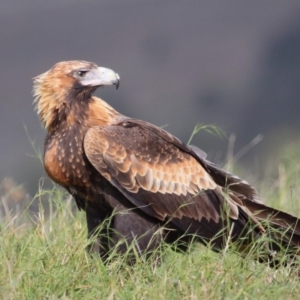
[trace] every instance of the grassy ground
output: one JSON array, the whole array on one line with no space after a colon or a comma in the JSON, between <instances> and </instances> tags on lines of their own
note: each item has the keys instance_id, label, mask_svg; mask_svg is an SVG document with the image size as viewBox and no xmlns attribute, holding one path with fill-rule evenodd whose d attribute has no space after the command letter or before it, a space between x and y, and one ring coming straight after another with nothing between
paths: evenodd
<instances>
[{"instance_id":1,"label":"grassy ground","mask_svg":"<svg viewBox=\"0 0 300 300\"><path fill-rule=\"evenodd\" d=\"M232 249L218 255L200 245L195 246L186 254L175 253L166 246L162 251L162 259L160 263L152 260L146 262L141 259L133 266L125 265L123 256L115 256L111 263L106 265L98 258L89 256L85 250L87 244L84 214L74 210L69 197L61 190L56 188L47 194L51 200L51 205L46 217L42 209L34 218L31 214L31 225L9 218L0 227L0 294L3 299L254 299L299 299L300 289L298 268L284 267L274 270L265 265L254 262L250 256L242 260ZM295 145L285 151L283 157L272 170L273 180L267 171L260 187L262 197L267 199L267 203L299 216L300 209L298 197L300 190L300 164L297 160L299 147ZM21 218L26 218L26 210ZM39 197L44 192L39 191Z\"/></svg>"}]
</instances>

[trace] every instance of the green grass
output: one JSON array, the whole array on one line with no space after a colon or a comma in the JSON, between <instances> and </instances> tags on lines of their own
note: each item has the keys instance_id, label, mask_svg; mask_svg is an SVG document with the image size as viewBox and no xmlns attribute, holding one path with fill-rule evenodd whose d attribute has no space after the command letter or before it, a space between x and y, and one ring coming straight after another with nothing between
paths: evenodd
<instances>
[{"instance_id":1,"label":"green grass","mask_svg":"<svg viewBox=\"0 0 300 300\"><path fill-rule=\"evenodd\" d=\"M49 197L50 207L48 212L44 213L42 207L38 215L29 214L26 210L20 218L28 220L22 223L9 217L0 227L0 295L2 299L254 299L299 299L300 290L299 277L299 268L281 267L277 270L271 269L266 265L257 263L249 256L243 259L232 250L217 254L200 245L193 246L186 254L176 253L166 246L161 251L161 262L154 259L146 261L140 258L134 266L127 265L124 261L127 257L114 255L109 264L105 264L97 257L88 255L85 249L88 244L84 214L74 209L68 195L57 187L50 191L39 191L35 201L41 201L41 197ZM284 151L283 157L270 172L266 172L260 186L262 198L268 203L299 216L300 209L298 196L300 191L300 163L296 160L299 155L298 144Z\"/></svg>"}]
</instances>

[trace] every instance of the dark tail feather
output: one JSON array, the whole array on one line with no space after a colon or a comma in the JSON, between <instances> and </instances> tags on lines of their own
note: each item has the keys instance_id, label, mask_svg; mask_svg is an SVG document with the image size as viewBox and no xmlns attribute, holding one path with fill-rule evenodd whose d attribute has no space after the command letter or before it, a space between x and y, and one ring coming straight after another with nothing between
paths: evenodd
<instances>
[{"instance_id":1,"label":"dark tail feather","mask_svg":"<svg viewBox=\"0 0 300 300\"><path fill-rule=\"evenodd\" d=\"M249 252L253 251L253 245L257 245L261 250L252 257L262 262L268 262L271 267L278 267L279 265L294 264L296 261L296 256L300 254L300 220L286 213L277 210L256 202L246 201L245 205L246 209L239 207L239 218L236 220L225 218L218 223L216 223L211 220L209 221L204 218L199 221L184 217L180 219L173 218L171 222L182 232L194 236L192 240L197 240L211 247L213 251L220 252L225 248L229 241L236 244L236 249L245 257Z\"/></svg>"},{"instance_id":2,"label":"dark tail feather","mask_svg":"<svg viewBox=\"0 0 300 300\"><path fill-rule=\"evenodd\" d=\"M244 257L255 241L262 237L262 230L249 216L242 208L239 208L239 217L237 220L229 218L225 216L217 223L212 220L208 220L204 218L197 220L186 217L182 217L181 219L175 218L171 219L171 223L174 224L179 231L177 237L179 240L183 236L185 241L198 241L209 247L216 252L222 252L229 244L234 243L237 245L237 250L241 252Z\"/></svg>"},{"instance_id":3,"label":"dark tail feather","mask_svg":"<svg viewBox=\"0 0 300 300\"><path fill-rule=\"evenodd\" d=\"M287 213L274 209L263 204L258 203L250 201L244 201L244 204L246 207L254 216L258 221L262 222L267 231L278 244L281 243L284 248L288 251L298 255L300 254L300 220L297 218Z\"/></svg>"}]
</instances>

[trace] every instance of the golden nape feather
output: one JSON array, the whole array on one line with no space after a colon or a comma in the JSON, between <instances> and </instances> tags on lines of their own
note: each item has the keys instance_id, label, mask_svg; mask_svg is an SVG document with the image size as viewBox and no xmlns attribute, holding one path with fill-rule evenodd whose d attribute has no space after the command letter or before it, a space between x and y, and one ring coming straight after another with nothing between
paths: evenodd
<instances>
[{"instance_id":1,"label":"golden nape feather","mask_svg":"<svg viewBox=\"0 0 300 300\"><path fill-rule=\"evenodd\" d=\"M214 251L222 251L229 241L237 244L237 248L244 255L249 251L255 242L261 243L264 253L257 258L262 261L269 261L271 265L276 265L279 261L277 253L284 252L289 253L290 260L298 253L300 238L300 229L297 218L266 206L260 201L254 188L245 181L223 170L206 159L204 152L193 146L188 146L164 130L149 123L122 115L101 99L92 95L98 87L109 85L119 86L120 76L113 71L85 61L70 61L58 63L48 71L34 79L34 93L37 112L47 132L45 141L44 162L45 169L51 179L65 188L74 198L79 209L85 210L89 236L97 235L96 242L91 245L89 249L96 251L105 259L111 247L117 245L117 250L121 253L126 252L132 243L137 247L140 255L150 255L162 242L173 243L180 240L177 249L185 250L192 241L210 245ZM113 222L104 222L108 218L112 218Z\"/></svg>"}]
</instances>

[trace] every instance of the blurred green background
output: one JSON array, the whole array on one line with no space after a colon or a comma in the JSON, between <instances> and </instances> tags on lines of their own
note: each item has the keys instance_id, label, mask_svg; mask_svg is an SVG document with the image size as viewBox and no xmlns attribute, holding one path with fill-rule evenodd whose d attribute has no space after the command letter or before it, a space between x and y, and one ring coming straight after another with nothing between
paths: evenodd
<instances>
[{"instance_id":1,"label":"blurred green background","mask_svg":"<svg viewBox=\"0 0 300 300\"><path fill-rule=\"evenodd\" d=\"M129 116L144 119L164 128L186 142L197 123L214 124L225 130L231 139L220 139L203 132L196 136L192 143L209 153L209 159L221 163L226 161L228 152L233 158L237 154L240 163L249 169L259 173L267 161L278 155L282 146L299 139L300 126L300 1L288 0L257 1L175 0L170 1L114 0L93 1L63 0L42 1L32 0L2 0L0 6L0 68L0 182L7 177L13 178L16 183L22 183L29 194L34 194L38 188L39 180L44 175L42 166L36 156L30 140L42 151L44 133L32 104L32 78L49 69L57 61L79 59L88 60L117 71L121 77L121 86L117 92L109 88L97 90L97 95L106 100L119 111ZM263 138L258 145L250 142L258 136Z\"/></svg>"}]
</instances>

